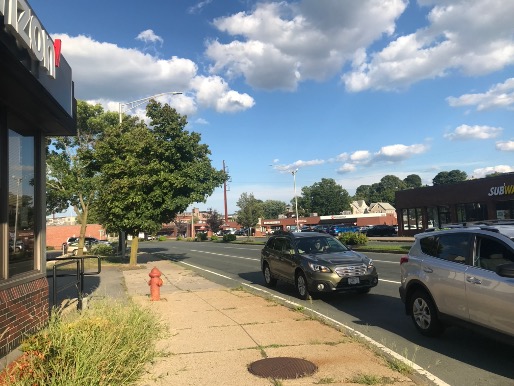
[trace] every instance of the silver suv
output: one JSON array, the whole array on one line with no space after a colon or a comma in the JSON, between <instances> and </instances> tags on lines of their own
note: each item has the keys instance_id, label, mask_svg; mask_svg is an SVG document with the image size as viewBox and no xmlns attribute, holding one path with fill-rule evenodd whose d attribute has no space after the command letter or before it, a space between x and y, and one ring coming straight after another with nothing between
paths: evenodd
<instances>
[{"instance_id":1,"label":"silver suv","mask_svg":"<svg viewBox=\"0 0 514 386\"><path fill-rule=\"evenodd\" d=\"M428 231L415 236L415 241L407 256L401 257L401 285L399 289L401 298L405 305L406 313L411 316L417 330L423 335L436 336L443 332L445 324L462 325L493 336L505 338L510 342L514 342L514 223L506 224L461 226L445 230Z\"/></svg>"}]
</instances>

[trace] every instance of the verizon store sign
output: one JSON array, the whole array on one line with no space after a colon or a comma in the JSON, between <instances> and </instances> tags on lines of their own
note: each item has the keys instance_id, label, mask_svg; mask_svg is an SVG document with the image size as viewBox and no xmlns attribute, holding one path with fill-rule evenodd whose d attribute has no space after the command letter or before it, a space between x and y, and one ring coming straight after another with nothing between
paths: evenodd
<instances>
[{"instance_id":1,"label":"verizon store sign","mask_svg":"<svg viewBox=\"0 0 514 386\"><path fill-rule=\"evenodd\" d=\"M54 43L48 34L43 28L39 20L25 0L0 0L0 14L4 19L4 24L7 30L15 37L19 44L26 48L33 59L38 60L49 76L55 79L56 75L56 66L59 67L60 47L60 41L58 40Z\"/></svg>"}]
</instances>

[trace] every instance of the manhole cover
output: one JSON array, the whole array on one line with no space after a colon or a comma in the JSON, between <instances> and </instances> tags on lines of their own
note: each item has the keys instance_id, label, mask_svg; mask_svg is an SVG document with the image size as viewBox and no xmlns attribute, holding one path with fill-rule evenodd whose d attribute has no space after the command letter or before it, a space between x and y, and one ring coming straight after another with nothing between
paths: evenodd
<instances>
[{"instance_id":1,"label":"manhole cover","mask_svg":"<svg viewBox=\"0 0 514 386\"><path fill-rule=\"evenodd\" d=\"M251 373L257 376L265 378L282 379L294 379L310 375L317 371L317 366L311 362L299 358L281 357L277 357L275 358L267 358L252 363L247 367Z\"/></svg>"}]
</instances>

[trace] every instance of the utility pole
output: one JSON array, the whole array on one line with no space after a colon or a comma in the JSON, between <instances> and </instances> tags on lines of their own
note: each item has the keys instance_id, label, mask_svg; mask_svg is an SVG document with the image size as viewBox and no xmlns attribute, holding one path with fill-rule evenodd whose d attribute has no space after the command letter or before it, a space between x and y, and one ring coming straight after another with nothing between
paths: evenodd
<instances>
[{"instance_id":1,"label":"utility pole","mask_svg":"<svg viewBox=\"0 0 514 386\"><path fill-rule=\"evenodd\" d=\"M227 188L226 181L225 179L224 186L224 217L225 225L228 225L228 220L227 201ZM226 172L225 163L224 159L223 162L223 171Z\"/></svg>"}]
</instances>

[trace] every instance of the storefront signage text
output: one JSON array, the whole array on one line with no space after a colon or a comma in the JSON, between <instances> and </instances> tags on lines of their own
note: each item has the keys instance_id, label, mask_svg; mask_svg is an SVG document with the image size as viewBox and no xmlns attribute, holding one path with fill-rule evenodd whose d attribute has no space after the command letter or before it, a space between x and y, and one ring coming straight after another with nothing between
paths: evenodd
<instances>
[{"instance_id":1,"label":"storefront signage text","mask_svg":"<svg viewBox=\"0 0 514 386\"><path fill-rule=\"evenodd\" d=\"M496 196L514 194L514 185L509 185L503 184L505 185L495 187L491 187L488 196Z\"/></svg>"},{"instance_id":2,"label":"storefront signage text","mask_svg":"<svg viewBox=\"0 0 514 386\"><path fill-rule=\"evenodd\" d=\"M42 27L41 23L25 0L0 0L0 13L4 18L4 24L17 40L21 44L27 49L32 57L40 62L42 66L47 72L49 76L55 79L56 75L56 63L58 63L58 56L54 47L54 43L48 34Z\"/></svg>"}]
</instances>

